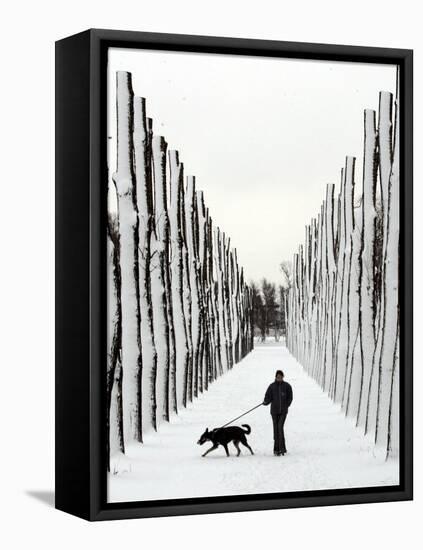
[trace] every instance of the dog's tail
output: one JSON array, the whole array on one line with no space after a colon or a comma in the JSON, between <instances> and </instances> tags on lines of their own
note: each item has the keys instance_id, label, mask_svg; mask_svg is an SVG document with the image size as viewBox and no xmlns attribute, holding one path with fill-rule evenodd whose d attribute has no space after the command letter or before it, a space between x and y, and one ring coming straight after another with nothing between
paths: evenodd
<instances>
[{"instance_id":1,"label":"dog's tail","mask_svg":"<svg viewBox=\"0 0 423 550\"><path fill-rule=\"evenodd\" d=\"M251 432L251 427L249 425L245 424L244 424L241 426L246 428L247 429L243 431L247 434L250 434Z\"/></svg>"}]
</instances>

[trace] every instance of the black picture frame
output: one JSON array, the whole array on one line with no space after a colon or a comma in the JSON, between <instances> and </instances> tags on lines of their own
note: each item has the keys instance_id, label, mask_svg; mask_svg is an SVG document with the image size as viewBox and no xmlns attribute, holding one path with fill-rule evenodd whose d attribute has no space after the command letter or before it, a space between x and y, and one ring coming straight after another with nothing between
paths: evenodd
<instances>
[{"instance_id":1,"label":"black picture frame","mask_svg":"<svg viewBox=\"0 0 423 550\"><path fill-rule=\"evenodd\" d=\"M413 50L285 42L262 40L91 29L56 42L56 368L56 508L88 520L101 520L349 504L410 500L413 494L413 373L413 273ZM400 243L401 344L400 405L400 486L313 491L289 493L122 503L106 503L106 437L102 411L105 407L106 307L106 218L107 144L106 133L107 51L109 47L153 49L161 50L356 62L365 63L398 64L400 69L400 162L401 184L400 207L401 224Z\"/></svg>"}]
</instances>

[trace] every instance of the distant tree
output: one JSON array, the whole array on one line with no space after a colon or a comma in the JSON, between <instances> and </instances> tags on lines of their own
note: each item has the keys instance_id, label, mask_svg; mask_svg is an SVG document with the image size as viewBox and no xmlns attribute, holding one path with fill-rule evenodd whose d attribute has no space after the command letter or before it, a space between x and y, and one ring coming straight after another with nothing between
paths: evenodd
<instances>
[{"instance_id":1,"label":"distant tree","mask_svg":"<svg viewBox=\"0 0 423 550\"><path fill-rule=\"evenodd\" d=\"M286 323L285 300L287 289L284 285L277 285L263 278L259 285L255 282L250 282L249 287L251 294L251 299L253 307L252 311L253 315L253 325L256 332L258 331L263 342L264 342L272 329L274 330L275 341L279 341L281 334L285 334L286 328Z\"/></svg>"},{"instance_id":2,"label":"distant tree","mask_svg":"<svg viewBox=\"0 0 423 550\"><path fill-rule=\"evenodd\" d=\"M292 262L290 261L283 261L280 265L280 269L285 279L285 286L288 290L291 288L292 284Z\"/></svg>"},{"instance_id":3,"label":"distant tree","mask_svg":"<svg viewBox=\"0 0 423 550\"><path fill-rule=\"evenodd\" d=\"M276 285L270 282L265 278L263 278L261 283L262 291L264 302L264 326L265 334L268 335L270 328L275 328L277 313L278 305L276 301Z\"/></svg>"},{"instance_id":4,"label":"distant tree","mask_svg":"<svg viewBox=\"0 0 423 550\"><path fill-rule=\"evenodd\" d=\"M263 302L259 287L253 280L250 284L251 293L253 310L253 326L259 329L261 334L262 339L265 339L265 328L263 322Z\"/></svg>"}]
</instances>

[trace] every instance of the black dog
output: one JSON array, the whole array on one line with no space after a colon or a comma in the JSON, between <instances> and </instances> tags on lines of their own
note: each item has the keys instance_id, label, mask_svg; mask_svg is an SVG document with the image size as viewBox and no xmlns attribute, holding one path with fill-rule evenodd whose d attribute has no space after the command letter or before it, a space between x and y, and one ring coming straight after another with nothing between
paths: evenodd
<instances>
[{"instance_id":1,"label":"black dog","mask_svg":"<svg viewBox=\"0 0 423 550\"><path fill-rule=\"evenodd\" d=\"M204 457L210 452L218 448L219 444L223 446L228 457L230 456L228 448L228 444L232 440L237 450L237 456L239 456L241 452L238 444L241 443L250 450L251 454L254 454L247 441L246 434L251 434L251 427L246 424L241 425L247 429L245 431L240 427L236 426L224 428L216 428L211 431L207 429L201 436L197 443L202 446L206 441L210 441L213 443L212 447L205 452L202 456Z\"/></svg>"}]
</instances>

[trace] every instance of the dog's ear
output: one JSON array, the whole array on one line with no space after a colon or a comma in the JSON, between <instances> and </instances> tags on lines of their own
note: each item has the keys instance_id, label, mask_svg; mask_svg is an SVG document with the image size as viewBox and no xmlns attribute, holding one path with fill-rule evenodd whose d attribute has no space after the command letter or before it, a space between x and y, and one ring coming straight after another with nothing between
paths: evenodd
<instances>
[{"instance_id":1,"label":"dog's ear","mask_svg":"<svg viewBox=\"0 0 423 550\"><path fill-rule=\"evenodd\" d=\"M207 434L209 431L207 426L206 431Z\"/></svg>"}]
</instances>

